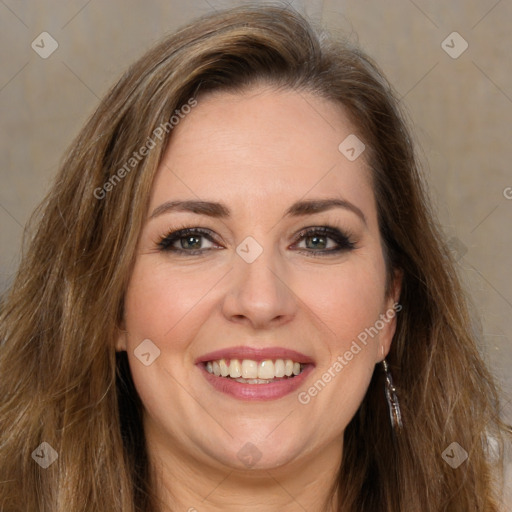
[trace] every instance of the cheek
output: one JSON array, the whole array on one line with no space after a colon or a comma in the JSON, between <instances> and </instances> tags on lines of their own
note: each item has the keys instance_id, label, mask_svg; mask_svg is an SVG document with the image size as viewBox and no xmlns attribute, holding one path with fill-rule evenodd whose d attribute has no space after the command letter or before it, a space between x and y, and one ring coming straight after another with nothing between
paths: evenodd
<instances>
[{"instance_id":1,"label":"cheek","mask_svg":"<svg viewBox=\"0 0 512 512\"><path fill-rule=\"evenodd\" d=\"M308 305L318 316L331 334L331 351L342 349L367 328L375 324L382 310L385 291L385 272L384 265L375 260L375 264L362 265L358 264L348 265L344 268L332 272L307 278L302 288L307 291L305 301Z\"/></svg>"},{"instance_id":2,"label":"cheek","mask_svg":"<svg viewBox=\"0 0 512 512\"><path fill-rule=\"evenodd\" d=\"M307 304L320 319L321 333L317 344L323 348L317 370L316 378L299 391L298 401L312 417L329 415L330 421L321 425L317 433L327 438L334 432L343 431L359 407L365 395L374 370L379 348L379 334L372 331L382 312L385 282L384 266L376 265L355 266L330 274L329 278L317 279L313 294L308 294L309 300Z\"/></svg>"},{"instance_id":3,"label":"cheek","mask_svg":"<svg viewBox=\"0 0 512 512\"><path fill-rule=\"evenodd\" d=\"M181 387L177 382L190 382L191 362L186 359L188 354L187 349L205 319L207 302L203 299L218 279L206 272L201 273L187 269L172 269L168 262L160 262L155 258L143 255L136 263L130 281L125 299L125 313L126 345L133 381L146 410L152 418L158 418L165 424L168 407L162 408L162 404L169 404L179 400ZM159 350L158 357L146 367L136 356L137 349L143 340L150 340ZM185 407L188 395L184 399L181 403ZM173 419L173 424L180 423ZM172 427L174 434L176 429Z\"/></svg>"},{"instance_id":4,"label":"cheek","mask_svg":"<svg viewBox=\"0 0 512 512\"><path fill-rule=\"evenodd\" d=\"M173 338L173 346L179 345L174 335L180 331L180 326L186 323L188 329L193 329L194 319L201 311L202 300L218 280L215 272L199 272L188 269L171 269L169 265L157 263L149 255L145 262L144 257L135 265L125 301L125 317L129 340L131 344L146 338L152 339L156 344L163 344L166 339Z\"/></svg>"}]
</instances>

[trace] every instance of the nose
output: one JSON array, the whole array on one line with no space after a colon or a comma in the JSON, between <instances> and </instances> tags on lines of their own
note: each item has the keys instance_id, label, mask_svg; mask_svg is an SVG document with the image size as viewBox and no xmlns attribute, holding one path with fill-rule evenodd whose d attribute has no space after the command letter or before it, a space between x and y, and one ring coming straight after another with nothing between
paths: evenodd
<instances>
[{"instance_id":1,"label":"nose","mask_svg":"<svg viewBox=\"0 0 512 512\"><path fill-rule=\"evenodd\" d=\"M230 273L230 283L224 299L222 308L224 316L231 322L246 324L254 329L260 329L279 326L291 321L296 314L298 299L289 282L289 275L284 265L280 263L278 256L270 250L264 250L260 256L250 264L237 255L235 257L234 269Z\"/></svg>"}]
</instances>

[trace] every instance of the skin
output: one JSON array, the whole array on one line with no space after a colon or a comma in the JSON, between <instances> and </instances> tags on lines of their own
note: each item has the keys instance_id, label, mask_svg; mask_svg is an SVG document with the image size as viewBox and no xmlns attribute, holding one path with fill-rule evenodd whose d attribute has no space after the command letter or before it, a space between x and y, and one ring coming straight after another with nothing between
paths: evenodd
<instances>
[{"instance_id":1,"label":"skin","mask_svg":"<svg viewBox=\"0 0 512 512\"><path fill-rule=\"evenodd\" d=\"M176 127L153 185L147 222L142 232L134 267L126 294L124 328L115 346L127 351L134 382L145 408L144 423L150 459L154 468L157 494L170 510L224 511L326 511L326 501L342 455L344 429L355 414L365 394L376 364L388 353L395 328L395 319L389 321L307 405L298 402L297 391L277 400L259 402L239 400L214 390L193 362L207 352L239 345L291 348L315 359L315 368L299 391L307 390L344 354L362 331L371 326L398 300L399 284L396 280L388 297L385 292L386 271L377 219L376 204L364 155L351 162L337 149L341 141L356 131L340 106L309 93L275 89L260 85L240 93L215 92L198 98L198 105ZM185 226L211 229L215 242L202 237L194 247L205 248L200 256L160 251L157 243L170 232ZM303 228L329 225L349 232L354 250L315 256L315 251L338 246L329 237L319 249L310 238L296 239ZM190 212L171 211L151 218L151 214L160 204L175 200L220 201L232 211L231 217L222 219ZM284 217L285 210L297 200L334 198L346 199L362 211L365 221L348 208L337 208L293 218ZM149 367L142 364L133 353L143 339L149 339L160 349L160 355ZM246 263L235 250L247 236L253 237L264 250L254 262ZM248 468L236 455L250 441L262 456L256 465ZM173 245L183 247L188 238Z\"/></svg>"}]
</instances>

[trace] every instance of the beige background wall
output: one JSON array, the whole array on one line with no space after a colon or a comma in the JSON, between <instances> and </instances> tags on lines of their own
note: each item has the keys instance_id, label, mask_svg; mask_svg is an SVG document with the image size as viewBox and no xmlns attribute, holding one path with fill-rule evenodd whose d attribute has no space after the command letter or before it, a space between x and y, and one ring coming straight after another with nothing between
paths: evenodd
<instances>
[{"instance_id":1,"label":"beige background wall","mask_svg":"<svg viewBox=\"0 0 512 512\"><path fill-rule=\"evenodd\" d=\"M415 127L422 157L429 165L427 173L443 227L454 241L462 273L482 317L485 333L485 355L505 386L507 403L512 397L512 328L512 278L510 274L512 243L512 148L510 124L512 117L512 2L508 0L453 0L449 2L420 0L348 0L294 1L289 3L337 33L348 34L376 59L397 89ZM109 85L117 78L123 69L160 37L199 14L242 2L207 0L154 0L145 2L133 0L54 0L50 1L0 0L0 122L2 127L0 181L0 289L7 287L18 260L23 224L48 187L64 151ZM30 47L33 40L45 30L58 42L58 49L45 60ZM442 49L442 42L456 30L470 46L455 60ZM452 52L460 51L462 41L447 39Z\"/></svg>"}]
</instances>

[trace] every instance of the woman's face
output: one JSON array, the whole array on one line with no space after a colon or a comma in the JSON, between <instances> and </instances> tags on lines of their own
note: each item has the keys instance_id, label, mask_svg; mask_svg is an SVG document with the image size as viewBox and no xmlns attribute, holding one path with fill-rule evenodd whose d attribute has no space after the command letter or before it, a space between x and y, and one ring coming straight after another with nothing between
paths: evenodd
<instances>
[{"instance_id":1,"label":"woman's face","mask_svg":"<svg viewBox=\"0 0 512 512\"><path fill-rule=\"evenodd\" d=\"M362 148L353 136L355 130L339 106L309 93L256 87L239 94L220 92L198 98L198 105L173 129L172 138L154 182L147 221L143 229L125 301L125 331L117 342L117 349L127 351L134 382L145 409L144 423L149 444L173 456L181 455L206 466L240 468L275 468L325 455L340 460L343 431L361 404L376 364L387 354L395 326L393 306L396 298L385 295L386 270L377 221L376 205L364 152L354 159ZM169 235L185 227L192 231L174 237Z\"/></svg>"}]
</instances>

